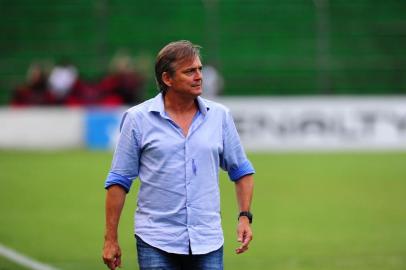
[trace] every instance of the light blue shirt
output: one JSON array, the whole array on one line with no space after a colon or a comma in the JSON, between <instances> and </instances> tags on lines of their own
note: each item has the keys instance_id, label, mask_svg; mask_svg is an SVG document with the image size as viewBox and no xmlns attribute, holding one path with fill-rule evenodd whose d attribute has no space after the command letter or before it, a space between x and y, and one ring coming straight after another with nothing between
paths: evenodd
<instances>
[{"instance_id":1,"label":"light blue shirt","mask_svg":"<svg viewBox=\"0 0 406 270\"><path fill-rule=\"evenodd\" d=\"M228 109L221 105L198 97L197 101L199 109L193 120L186 138L183 134L181 128L165 113L162 93L156 97L134 107L125 112L120 128L121 132L112 162L112 166L105 183L105 188L118 183L128 192L134 179L138 176L141 181L135 218L135 234L150 245L170 253L189 254L189 244L193 254L205 254L220 248L224 242L220 214L219 167L227 171L231 180L236 181L245 175L254 173L254 169L245 154L231 115Z\"/></svg>"}]
</instances>

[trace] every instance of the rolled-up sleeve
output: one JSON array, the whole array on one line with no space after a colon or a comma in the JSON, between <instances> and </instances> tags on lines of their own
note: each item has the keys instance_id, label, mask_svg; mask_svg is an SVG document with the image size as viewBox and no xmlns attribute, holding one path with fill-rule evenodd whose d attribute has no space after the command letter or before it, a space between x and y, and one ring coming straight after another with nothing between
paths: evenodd
<instances>
[{"instance_id":1,"label":"rolled-up sleeve","mask_svg":"<svg viewBox=\"0 0 406 270\"><path fill-rule=\"evenodd\" d=\"M222 169L228 172L229 177L232 181L236 181L242 177L246 175L256 173L251 163L247 158L242 145L236 128L232 116L228 110L223 121L223 152L220 158L220 165Z\"/></svg>"},{"instance_id":2,"label":"rolled-up sleeve","mask_svg":"<svg viewBox=\"0 0 406 270\"><path fill-rule=\"evenodd\" d=\"M123 117L120 126L120 133L117 145L115 150L111 168L106 179L105 184L106 189L113 185L121 185L127 192L129 191L133 181L138 176L139 168L139 158L140 154L139 133L132 115L126 112Z\"/></svg>"}]
</instances>

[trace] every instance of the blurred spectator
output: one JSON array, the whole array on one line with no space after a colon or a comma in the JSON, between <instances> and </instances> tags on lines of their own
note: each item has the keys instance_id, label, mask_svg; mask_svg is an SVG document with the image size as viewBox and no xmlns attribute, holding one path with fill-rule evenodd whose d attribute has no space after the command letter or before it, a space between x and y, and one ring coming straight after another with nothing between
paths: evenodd
<instances>
[{"instance_id":1,"label":"blurred spectator","mask_svg":"<svg viewBox=\"0 0 406 270\"><path fill-rule=\"evenodd\" d=\"M48 81L51 89L54 94L57 98L58 104L62 105L73 106L99 106L102 99L102 94L98 88L96 84L91 83L81 79L80 74L75 66L68 61L64 60L57 65L53 68Z\"/></svg>"},{"instance_id":2,"label":"blurred spectator","mask_svg":"<svg viewBox=\"0 0 406 270\"><path fill-rule=\"evenodd\" d=\"M144 89L146 78L141 72L146 68L146 65L140 68L140 72L135 67L134 60L128 53L121 51L115 55L111 61L108 74L98 82L91 82L83 80L80 76L77 68L72 64L65 60L54 66L49 73L40 64L34 64L29 68L27 83L17 88L14 94L12 102L13 105L55 105L78 106L109 106L134 105L143 101ZM142 58L140 64L145 64L148 58Z\"/></svg>"},{"instance_id":3,"label":"blurred spectator","mask_svg":"<svg viewBox=\"0 0 406 270\"><path fill-rule=\"evenodd\" d=\"M203 68L202 72L203 76L203 89L202 96L206 98L214 98L220 94L221 94L222 90L223 90L224 82L223 78L221 75L214 66L210 65L204 65Z\"/></svg>"},{"instance_id":4,"label":"blurred spectator","mask_svg":"<svg viewBox=\"0 0 406 270\"><path fill-rule=\"evenodd\" d=\"M50 90L47 85L47 71L46 64L42 63L34 63L30 65L27 74L27 81L22 85L16 88L16 90L14 91L11 103L14 106L24 106L47 105L54 105L56 101L56 97Z\"/></svg>"},{"instance_id":5,"label":"blurred spectator","mask_svg":"<svg viewBox=\"0 0 406 270\"><path fill-rule=\"evenodd\" d=\"M99 90L95 84L90 83L83 80L78 77L73 84L63 102L64 105L76 107L77 106L96 106L101 105L102 96Z\"/></svg>"},{"instance_id":6,"label":"blurred spectator","mask_svg":"<svg viewBox=\"0 0 406 270\"><path fill-rule=\"evenodd\" d=\"M49 86L52 92L57 99L59 103L63 104L72 90L74 85L78 79L78 72L75 66L66 61L62 61L53 68L48 79Z\"/></svg>"},{"instance_id":7,"label":"blurred spectator","mask_svg":"<svg viewBox=\"0 0 406 270\"><path fill-rule=\"evenodd\" d=\"M113 104L118 101L126 105L132 105L137 104L143 101L145 78L136 70L133 58L125 51L119 51L113 58L110 64L110 69L109 73L99 84L99 88L103 94L102 104Z\"/></svg>"}]
</instances>

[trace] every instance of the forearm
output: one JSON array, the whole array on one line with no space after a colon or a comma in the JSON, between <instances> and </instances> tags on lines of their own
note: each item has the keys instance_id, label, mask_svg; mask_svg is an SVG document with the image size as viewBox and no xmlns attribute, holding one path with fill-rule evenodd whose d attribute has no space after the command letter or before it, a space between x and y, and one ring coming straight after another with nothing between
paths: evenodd
<instances>
[{"instance_id":1,"label":"forearm","mask_svg":"<svg viewBox=\"0 0 406 270\"><path fill-rule=\"evenodd\" d=\"M243 211L250 211L251 203L253 194L254 182L253 176L251 173L250 175L246 175L241 178L237 181L235 183L236 192L238 207L240 212Z\"/></svg>"},{"instance_id":2,"label":"forearm","mask_svg":"<svg viewBox=\"0 0 406 270\"><path fill-rule=\"evenodd\" d=\"M112 185L114 186L109 187L107 191L106 197L105 212L105 219L106 217L105 224L105 241L117 241L118 237L118 226L122 210L124 205L126 194L125 190L121 186L117 185Z\"/></svg>"},{"instance_id":3,"label":"forearm","mask_svg":"<svg viewBox=\"0 0 406 270\"><path fill-rule=\"evenodd\" d=\"M235 183L236 191L238 206L240 212L245 211L250 211L251 204L253 193L253 189L254 185L253 174L249 175L246 175L241 178ZM236 253L239 254L243 253L248 250L248 246L252 238L252 232L249 220L247 216L241 216L239 220L237 228L237 241L242 244L236 249Z\"/></svg>"}]
</instances>

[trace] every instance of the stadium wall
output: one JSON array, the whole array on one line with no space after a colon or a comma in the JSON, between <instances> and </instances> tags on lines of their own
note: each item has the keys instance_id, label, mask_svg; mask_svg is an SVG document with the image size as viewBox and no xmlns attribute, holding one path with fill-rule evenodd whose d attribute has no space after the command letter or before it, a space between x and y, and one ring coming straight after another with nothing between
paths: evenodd
<instances>
[{"instance_id":1,"label":"stadium wall","mask_svg":"<svg viewBox=\"0 0 406 270\"><path fill-rule=\"evenodd\" d=\"M373 97L363 98L349 97L333 98L321 97L285 98L251 97L249 98L224 98L217 100L230 108L245 148L250 151L270 151L357 150L406 150L406 97ZM11 108L1 108L0 113L0 149L66 149L77 148L100 149L113 149L118 137L121 117L126 108L110 109L94 108L90 109L42 108L19 109Z\"/></svg>"}]
</instances>

